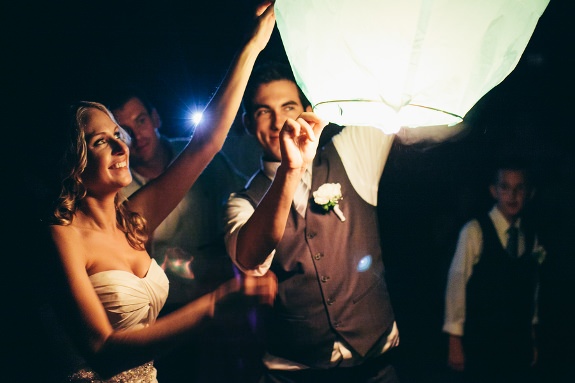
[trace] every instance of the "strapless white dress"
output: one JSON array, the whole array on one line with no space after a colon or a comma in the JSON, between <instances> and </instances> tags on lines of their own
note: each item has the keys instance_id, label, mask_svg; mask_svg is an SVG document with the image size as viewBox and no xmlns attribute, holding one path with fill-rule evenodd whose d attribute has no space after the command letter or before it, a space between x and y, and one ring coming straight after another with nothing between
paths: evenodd
<instances>
[{"instance_id":1,"label":"strapless white dress","mask_svg":"<svg viewBox=\"0 0 575 383\"><path fill-rule=\"evenodd\" d=\"M129 272L118 270L103 271L90 276L91 281L105 309L110 322L115 330L143 328L154 323L167 298L169 287L168 279L162 268L152 259L146 277L140 278ZM105 380L101 379L93 370L85 369L78 371L69 377L69 382L78 383L157 383L156 372L152 361L143 365L123 372Z\"/></svg>"}]
</instances>

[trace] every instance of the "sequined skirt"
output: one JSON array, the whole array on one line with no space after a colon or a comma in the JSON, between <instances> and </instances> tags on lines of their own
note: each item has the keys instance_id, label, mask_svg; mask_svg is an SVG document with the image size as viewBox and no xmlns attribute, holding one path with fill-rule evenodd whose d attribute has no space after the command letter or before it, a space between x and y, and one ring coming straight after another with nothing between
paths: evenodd
<instances>
[{"instance_id":1,"label":"sequined skirt","mask_svg":"<svg viewBox=\"0 0 575 383\"><path fill-rule=\"evenodd\" d=\"M148 363L126 371L124 371L110 378L105 380L99 377L97 373L90 369L82 369L69 376L68 381L70 383L158 383L157 378L157 372L152 362L148 362Z\"/></svg>"}]
</instances>

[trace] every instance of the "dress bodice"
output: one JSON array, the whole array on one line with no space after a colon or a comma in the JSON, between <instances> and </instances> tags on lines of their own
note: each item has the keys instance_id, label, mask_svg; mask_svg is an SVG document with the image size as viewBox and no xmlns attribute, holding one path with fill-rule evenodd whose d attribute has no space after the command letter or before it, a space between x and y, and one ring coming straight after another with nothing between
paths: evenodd
<instances>
[{"instance_id":1,"label":"dress bodice","mask_svg":"<svg viewBox=\"0 0 575 383\"><path fill-rule=\"evenodd\" d=\"M110 270L96 273L90 276L91 282L105 309L111 324L115 330L144 327L154 323L167 298L169 285L168 280L162 268L152 258L146 277L140 278L129 272L118 270Z\"/></svg>"},{"instance_id":2,"label":"dress bodice","mask_svg":"<svg viewBox=\"0 0 575 383\"><path fill-rule=\"evenodd\" d=\"M169 286L168 279L163 270L153 258L145 277L140 278L130 272L118 270L110 270L99 272L90 276L90 280L106 311L110 322L115 330L142 328L154 323L167 298ZM76 372L69 378L69 382L78 383L88 382L109 383L145 383L156 383L156 371L151 361L143 365L123 372L106 380L99 378L95 372L89 369L84 369Z\"/></svg>"}]
</instances>

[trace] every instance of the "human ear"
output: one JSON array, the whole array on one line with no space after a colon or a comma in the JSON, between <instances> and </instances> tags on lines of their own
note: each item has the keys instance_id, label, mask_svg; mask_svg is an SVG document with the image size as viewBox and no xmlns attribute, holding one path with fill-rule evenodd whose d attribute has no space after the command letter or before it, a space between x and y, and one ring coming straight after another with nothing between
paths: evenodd
<instances>
[{"instance_id":1,"label":"human ear","mask_svg":"<svg viewBox=\"0 0 575 383\"><path fill-rule=\"evenodd\" d=\"M252 122L247 113L243 111L242 116L242 123L244 127L244 128L248 134L253 136L254 135L252 131Z\"/></svg>"},{"instance_id":2,"label":"human ear","mask_svg":"<svg viewBox=\"0 0 575 383\"><path fill-rule=\"evenodd\" d=\"M496 186L494 185L490 185L489 188L490 193L493 199L497 200L497 193Z\"/></svg>"},{"instance_id":3,"label":"human ear","mask_svg":"<svg viewBox=\"0 0 575 383\"><path fill-rule=\"evenodd\" d=\"M155 129L159 129L161 126L162 122L158 112L156 108L153 108L152 110L151 117L153 125Z\"/></svg>"}]
</instances>

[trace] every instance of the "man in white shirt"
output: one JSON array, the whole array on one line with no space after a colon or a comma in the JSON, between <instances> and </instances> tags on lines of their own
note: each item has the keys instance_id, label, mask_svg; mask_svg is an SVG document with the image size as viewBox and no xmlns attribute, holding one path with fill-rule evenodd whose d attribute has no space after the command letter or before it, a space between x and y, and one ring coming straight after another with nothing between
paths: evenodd
<instances>
[{"instance_id":1,"label":"man in white shirt","mask_svg":"<svg viewBox=\"0 0 575 383\"><path fill-rule=\"evenodd\" d=\"M543 249L538 246L533 230L522 216L525 206L532 194L526 168L523 164L513 161L501 164L496 170L494 180L488 189L496 202L487 215L482 215L470 221L462 228L449 273L445 304L445 319L443 329L449 336L448 353L448 364L453 370L462 372L470 382L525 381L529 375L530 366L535 362L534 339L537 316L538 268L544 254Z\"/></svg>"},{"instance_id":2,"label":"man in white shirt","mask_svg":"<svg viewBox=\"0 0 575 383\"><path fill-rule=\"evenodd\" d=\"M350 382L397 382L398 378L389 359L389 349L398 345L399 336L384 278L376 210L378 185L393 139L377 129L364 127L346 127L331 138L331 126L323 130L321 140L317 137L323 128L295 81L288 65L270 63L254 70L244 96L244 126L256 137L263 149L262 168L251 179L245 189L231 196L226 209L226 246L231 259L243 272L260 276L271 270L277 274L280 289L273 308L266 318L266 351L263 361L266 367L263 382ZM324 210L321 202L313 197L321 186L334 187L332 198L339 194L342 198Z\"/></svg>"}]
</instances>

